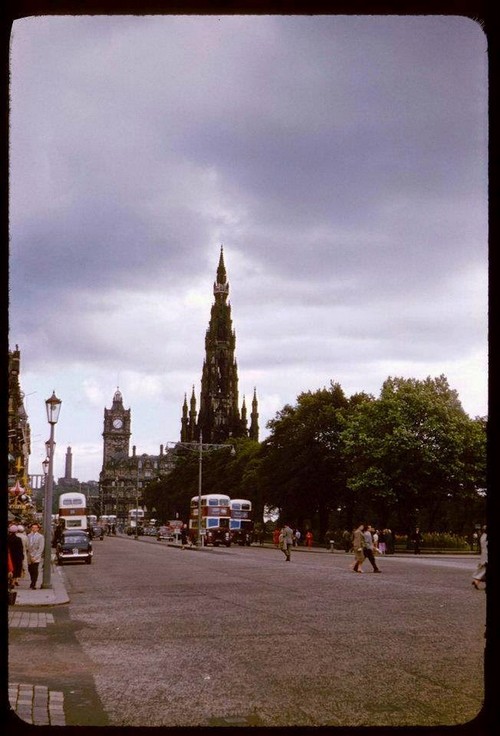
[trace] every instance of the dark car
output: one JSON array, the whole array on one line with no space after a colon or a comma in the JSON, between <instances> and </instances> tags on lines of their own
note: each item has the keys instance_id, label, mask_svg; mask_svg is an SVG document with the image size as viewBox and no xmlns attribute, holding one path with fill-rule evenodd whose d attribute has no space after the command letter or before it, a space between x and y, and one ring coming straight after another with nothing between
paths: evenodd
<instances>
[{"instance_id":1,"label":"dark car","mask_svg":"<svg viewBox=\"0 0 500 736\"><path fill-rule=\"evenodd\" d=\"M91 537L94 539L99 539L102 541L104 538L104 530L102 526L98 525L94 525L91 529Z\"/></svg>"},{"instance_id":2,"label":"dark car","mask_svg":"<svg viewBox=\"0 0 500 736\"><path fill-rule=\"evenodd\" d=\"M90 536L85 530L64 530L56 546L56 556L57 564L61 565L65 562L83 561L87 564L91 564L93 552Z\"/></svg>"}]
</instances>

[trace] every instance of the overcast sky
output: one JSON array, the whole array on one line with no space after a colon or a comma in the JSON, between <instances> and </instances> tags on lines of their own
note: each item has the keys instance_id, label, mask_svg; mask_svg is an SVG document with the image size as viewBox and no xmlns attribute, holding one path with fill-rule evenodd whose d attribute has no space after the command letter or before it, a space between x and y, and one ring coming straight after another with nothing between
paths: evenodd
<instances>
[{"instance_id":1,"label":"overcast sky","mask_svg":"<svg viewBox=\"0 0 500 736\"><path fill-rule=\"evenodd\" d=\"M198 398L213 284L222 243L229 280L241 396L249 406L255 385L259 401L261 440L267 435L266 422L301 392L339 382L348 396L362 390L377 396L388 375L422 379L445 374L470 417L487 414L487 41L479 25L466 18L447 16L282 16L46 17L16 20L11 43L10 280L10 348L21 348L21 384L32 429L31 473L40 473L49 432L44 403L54 390L63 403L56 431L56 477L63 476L66 446L73 447L73 477L97 480L102 463L103 416L118 385L132 416L132 439L139 453L159 453L159 446L179 439L182 402L194 384Z\"/></svg>"}]
</instances>

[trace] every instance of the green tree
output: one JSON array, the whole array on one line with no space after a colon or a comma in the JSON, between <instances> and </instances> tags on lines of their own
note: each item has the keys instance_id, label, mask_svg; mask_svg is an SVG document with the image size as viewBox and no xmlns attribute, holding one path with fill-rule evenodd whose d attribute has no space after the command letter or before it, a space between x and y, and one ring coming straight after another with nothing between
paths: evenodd
<instances>
[{"instance_id":1,"label":"green tree","mask_svg":"<svg viewBox=\"0 0 500 736\"><path fill-rule=\"evenodd\" d=\"M453 518L457 525L457 515L452 513L455 506L467 502L470 506L479 498L477 490L485 486L485 422L480 420L471 420L462 408L456 391L450 389L446 377L421 380L389 377L384 383L378 401L364 403L353 416L344 436L345 446L351 469L348 482L353 504L360 518L372 519L377 524L408 531L415 525L434 530L445 530Z\"/></svg>"},{"instance_id":2,"label":"green tree","mask_svg":"<svg viewBox=\"0 0 500 736\"><path fill-rule=\"evenodd\" d=\"M330 387L301 393L295 406L287 405L267 424L272 433L264 443L264 451L259 470L265 502L269 505L278 507L291 523L302 526L306 520L313 525L322 539L327 529L332 511L345 502L347 472L344 449L343 434L350 412L367 398L359 394L348 400L339 384L331 382Z\"/></svg>"}]
</instances>

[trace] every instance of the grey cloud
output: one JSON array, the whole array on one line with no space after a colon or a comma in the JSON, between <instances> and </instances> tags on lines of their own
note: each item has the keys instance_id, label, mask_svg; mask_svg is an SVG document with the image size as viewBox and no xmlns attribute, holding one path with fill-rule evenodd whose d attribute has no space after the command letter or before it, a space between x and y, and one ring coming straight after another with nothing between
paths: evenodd
<instances>
[{"instance_id":1,"label":"grey cloud","mask_svg":"<svg viewBox=\"0 0 500 736\"><path fill-rule=\"evenodd\" d=\"M471 274L487 269L486 42L479 25L460 17L191 17L89 17L35 17L15 24L12 48L10 312L11 336L25 351L28 365L50 360L50 371L80 362L97 381L123 367L154 378L165 374L164 391L180 400L200 376L209 310L197 302L200 291L210 298L220 242L224 243L243 392L245 375L259 373L269 395L281 395L279 372L287 371L304 380L325 382L326 375L361 376L380 386L377 366L385 361L442 362L467 356L485 342L486 305L475 292L464 298ZM158 305L139 313L133 303L151 292ZM175 317L165 314L173 296L178 298ZM195 300L182 302L189 290L197 291Z\"/></svg>"}]
</instances>

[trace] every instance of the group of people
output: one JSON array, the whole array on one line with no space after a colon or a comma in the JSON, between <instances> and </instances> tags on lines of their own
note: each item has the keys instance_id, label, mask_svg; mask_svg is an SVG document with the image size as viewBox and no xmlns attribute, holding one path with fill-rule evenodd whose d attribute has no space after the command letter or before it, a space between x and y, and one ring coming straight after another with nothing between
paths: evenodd
<instances>
[{"instance_id":1,"label":"group of people","mask_svg":"<svg viewBox=\"0 0 500 736\"><path fill-rule=\"evenodd\" d=\"M44 537L40 532L40 527L37 523L33 523L30 527L29 533L26 533L24 526L20 524L10 524L8 528L7 547L8 565L9 585L12 587L18 586L20 579L29 575L30 579L30 588L35 590L39 572L39 566L43 556L45 543Z\"/></svg>"},{"instance_id":2,"label":"group of people","mask_svg":"<svg viewBox=\"0 0 500 736\"><path fill-rule=\"evenodd\" d=\"M376 553L385 554L394 554L395 548L395 536L392 530L387 528L385 528L380 531L376 529L371 530L373 543ZM354 531L352 532L345 530L342 536L342 545L346 553L353 552L354 548ZM327 531L327 537L330 538L331 534Z\"/></svg>"},{"instance_id":3,"label":"group of people","mask_svg":"<svg viewBox=\"0 0 500 736\"><path fill-rule=\"evenodd\" d=\"M352 547L354 554L354 561L350 568L357 573L363 573L362 566L365 560L369 561L375 574L381 572L376 562L375 555L381 553L374 539L375 529L369 524L362 523L354 530L352 540Z\"/></svg>"}]
</instances>

